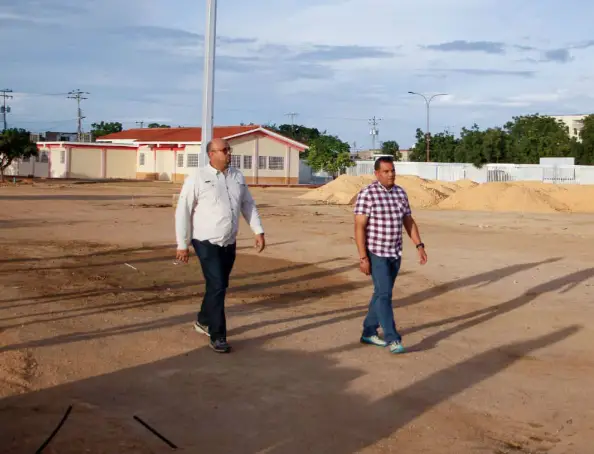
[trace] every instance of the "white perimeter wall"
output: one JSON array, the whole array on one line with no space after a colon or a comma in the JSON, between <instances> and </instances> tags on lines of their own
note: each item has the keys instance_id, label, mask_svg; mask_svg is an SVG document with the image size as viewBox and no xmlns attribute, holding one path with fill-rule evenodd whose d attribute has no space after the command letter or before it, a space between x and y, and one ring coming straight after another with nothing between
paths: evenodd
<instances>
[{"instance_id":1,"label":"white perimeter wall","mask_svg":"<svg viewBox=\"0 0 594 454\"><path fill-rule=\"evenodd\" d=\"M404 175L414 175L426 179L445 181L452 181L467 179L480 183L492 181L538 181L554 183L575 184L594 184L594 166L556 166L501 164L488 164L479 169L472 164L460 163L435 163L395 162L397 174ZM356 166L347 170L347 175L365 175L372 174L374 170L374 161L357 161Z\"/></svg>"}]
</instances>

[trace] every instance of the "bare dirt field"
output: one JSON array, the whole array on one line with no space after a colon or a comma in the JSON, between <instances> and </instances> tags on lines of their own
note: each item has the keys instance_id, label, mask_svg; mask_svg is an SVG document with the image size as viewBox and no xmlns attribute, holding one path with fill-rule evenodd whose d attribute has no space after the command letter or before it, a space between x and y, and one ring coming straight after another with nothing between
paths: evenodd
<instances>
[{"instance_id":1,"label":"bare dirt field","mask_svg":"<svg viewBox=\"0 0 594 454\"><path fill-rule=\"evenodd\" d=\"M229 341L235 349L231 355L216 355L207 346L208 339L191 328L204 289L196 258L188 265L175 265L172 196L180 187L164 183L44 184L0 188L0 452L33 453L50 436L71 404L73 410L44 453L160 453L174 450L133 418L138 416L184 452L195 453L507 453L594 453L594 328L594 227L594 215L546 214L537 215L463 211L414 210L429 254L429 263L421 268L409 241L394 295L395 315L409 353L401 355L359 344L361 326L371 292L370 280L359 273L350 208L297 199L306 189L253 188L267 232L268 248L261 254L254 253L252 236L243 221L228 301Z\"/></svg>"}]
</instances>

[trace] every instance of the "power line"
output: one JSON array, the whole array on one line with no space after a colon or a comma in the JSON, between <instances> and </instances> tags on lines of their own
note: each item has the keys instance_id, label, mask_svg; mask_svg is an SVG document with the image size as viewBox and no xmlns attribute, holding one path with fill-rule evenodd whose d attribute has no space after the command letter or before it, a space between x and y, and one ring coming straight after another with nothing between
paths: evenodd
<instances>
[{"instance_id":1,"label":"power line","mask_svg":"<svg viewBox=\"0 0 594 454\"><path fill-rule=\"evenodd\" d=\"M0 108L0 110L3 116L3 130L5 131L7 128L7 114L11 112L11 108L6 103L7 99L11 99L14 97L7 94L14 92L10 89L3 89L5 90L0 90L0 95L3 99L2 105Z\"/></svg>"},{"instance_id":2,"label":"power line","mask_svg":"<svg viewBox=\"0 0 594 454\"><path fill-rule=\"evenodd\" d=\"M143 126L144 128L144 121L137 121L135 122L137 126L138 124L142 130Z\"/></svg>"},{"instance_id":3,"label":"power line","mask_svg":"<svg viewBox=\"0 0 594 454\"><path fill-rule=\"evenodd\" d=\"M295 133L295 129L294 122L295 117L299 115L298 113L294 112L289 112L284 115L290 117L291 125L291 129L293 134Z\"/></svg>"},{"instance_id":4,"label":"power line","mask_svg":"<svg viewBox=\"0 0 594 454\"><path fill-rule=\"evenodd\" d=\"M81 91L78 89L68 93L68 98L77 100L77 114L78 120L77 141L81 142L82 138L82 120L87 117L82 116L82 111L80 106L81 100L89 99L83 96L83 95L91 93Z\"/></svg>"},{"instance_id":5,"label":"power line","mask_svg":"<svg viewBox=\"0 0 594 454\"><path fill-rule=\"evenodd\" d=\"M291 119L291 125L294 126L294 120L299 114L295 112L289 112L284 115L288 117Z\"/></svg>"},{"instance_id":6,"label":"power line","mask_svg":"<svg viewBox=\"0 0 594 454\"><path fill-rule=\"evenodd\" d=\"M369 123L371 127L370 133L372 137L372 150L376 150L376 140L378 133L379 135L379 131L377 128L379 121L384 120L381 118L377 118L374 116L373 118L369 119Z\"/></svg>"}]
</instances>

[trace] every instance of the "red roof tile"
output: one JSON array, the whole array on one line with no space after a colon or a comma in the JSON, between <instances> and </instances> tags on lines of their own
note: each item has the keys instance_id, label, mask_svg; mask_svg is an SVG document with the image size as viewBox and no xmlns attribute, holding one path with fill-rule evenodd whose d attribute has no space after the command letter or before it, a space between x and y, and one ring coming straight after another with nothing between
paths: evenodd
<instances>
[{"instance_id":1,"label":"red roof tile","mask_svg":"<svg viewBox=\"0 0 594 454\"><path fill-rule=\"evenodd\" d=\"M135 140L139 142L156 142L160 141L167 142L200 142L202 138L202 131L200 127L181 127L179 128L152 128L130 129L119 132L98 137L98 140ZM250 131L259 129L260 125L250 125L248 126L227 126L215 127L213 131L213 138L225 138Z\"/></svg>"}]
</instances>

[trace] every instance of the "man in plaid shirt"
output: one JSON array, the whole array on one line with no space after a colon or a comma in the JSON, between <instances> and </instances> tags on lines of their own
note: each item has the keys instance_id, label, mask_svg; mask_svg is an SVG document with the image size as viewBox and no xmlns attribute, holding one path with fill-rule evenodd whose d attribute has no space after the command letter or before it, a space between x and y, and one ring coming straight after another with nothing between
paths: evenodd
<instances>
[{"instance_id":1,"label":"man in plaid shirt","mask_svg":"<svg viewBox=\"0 0 594 454\"><path fill-rule=\"evenodd\" d=\"M375 175L377 180L361 190L357 197L354 210L355 216L355 237L360 259L360 270L366 275L371 275L374 286L374 292L370 301L368 313L363 323L362 343L384 347L388 346L391 353L404 353L401 336L396 329L392 305L392 290L401 265L403 230L405 230L415 245L422 265L427 262L427 257L417 225L413 218L407 195L403 188L395 184L395 169L392 157L379 157L375 163ZM377 329L381 326L385 339L379 338Z\"/></svg>"}]
</instances>

